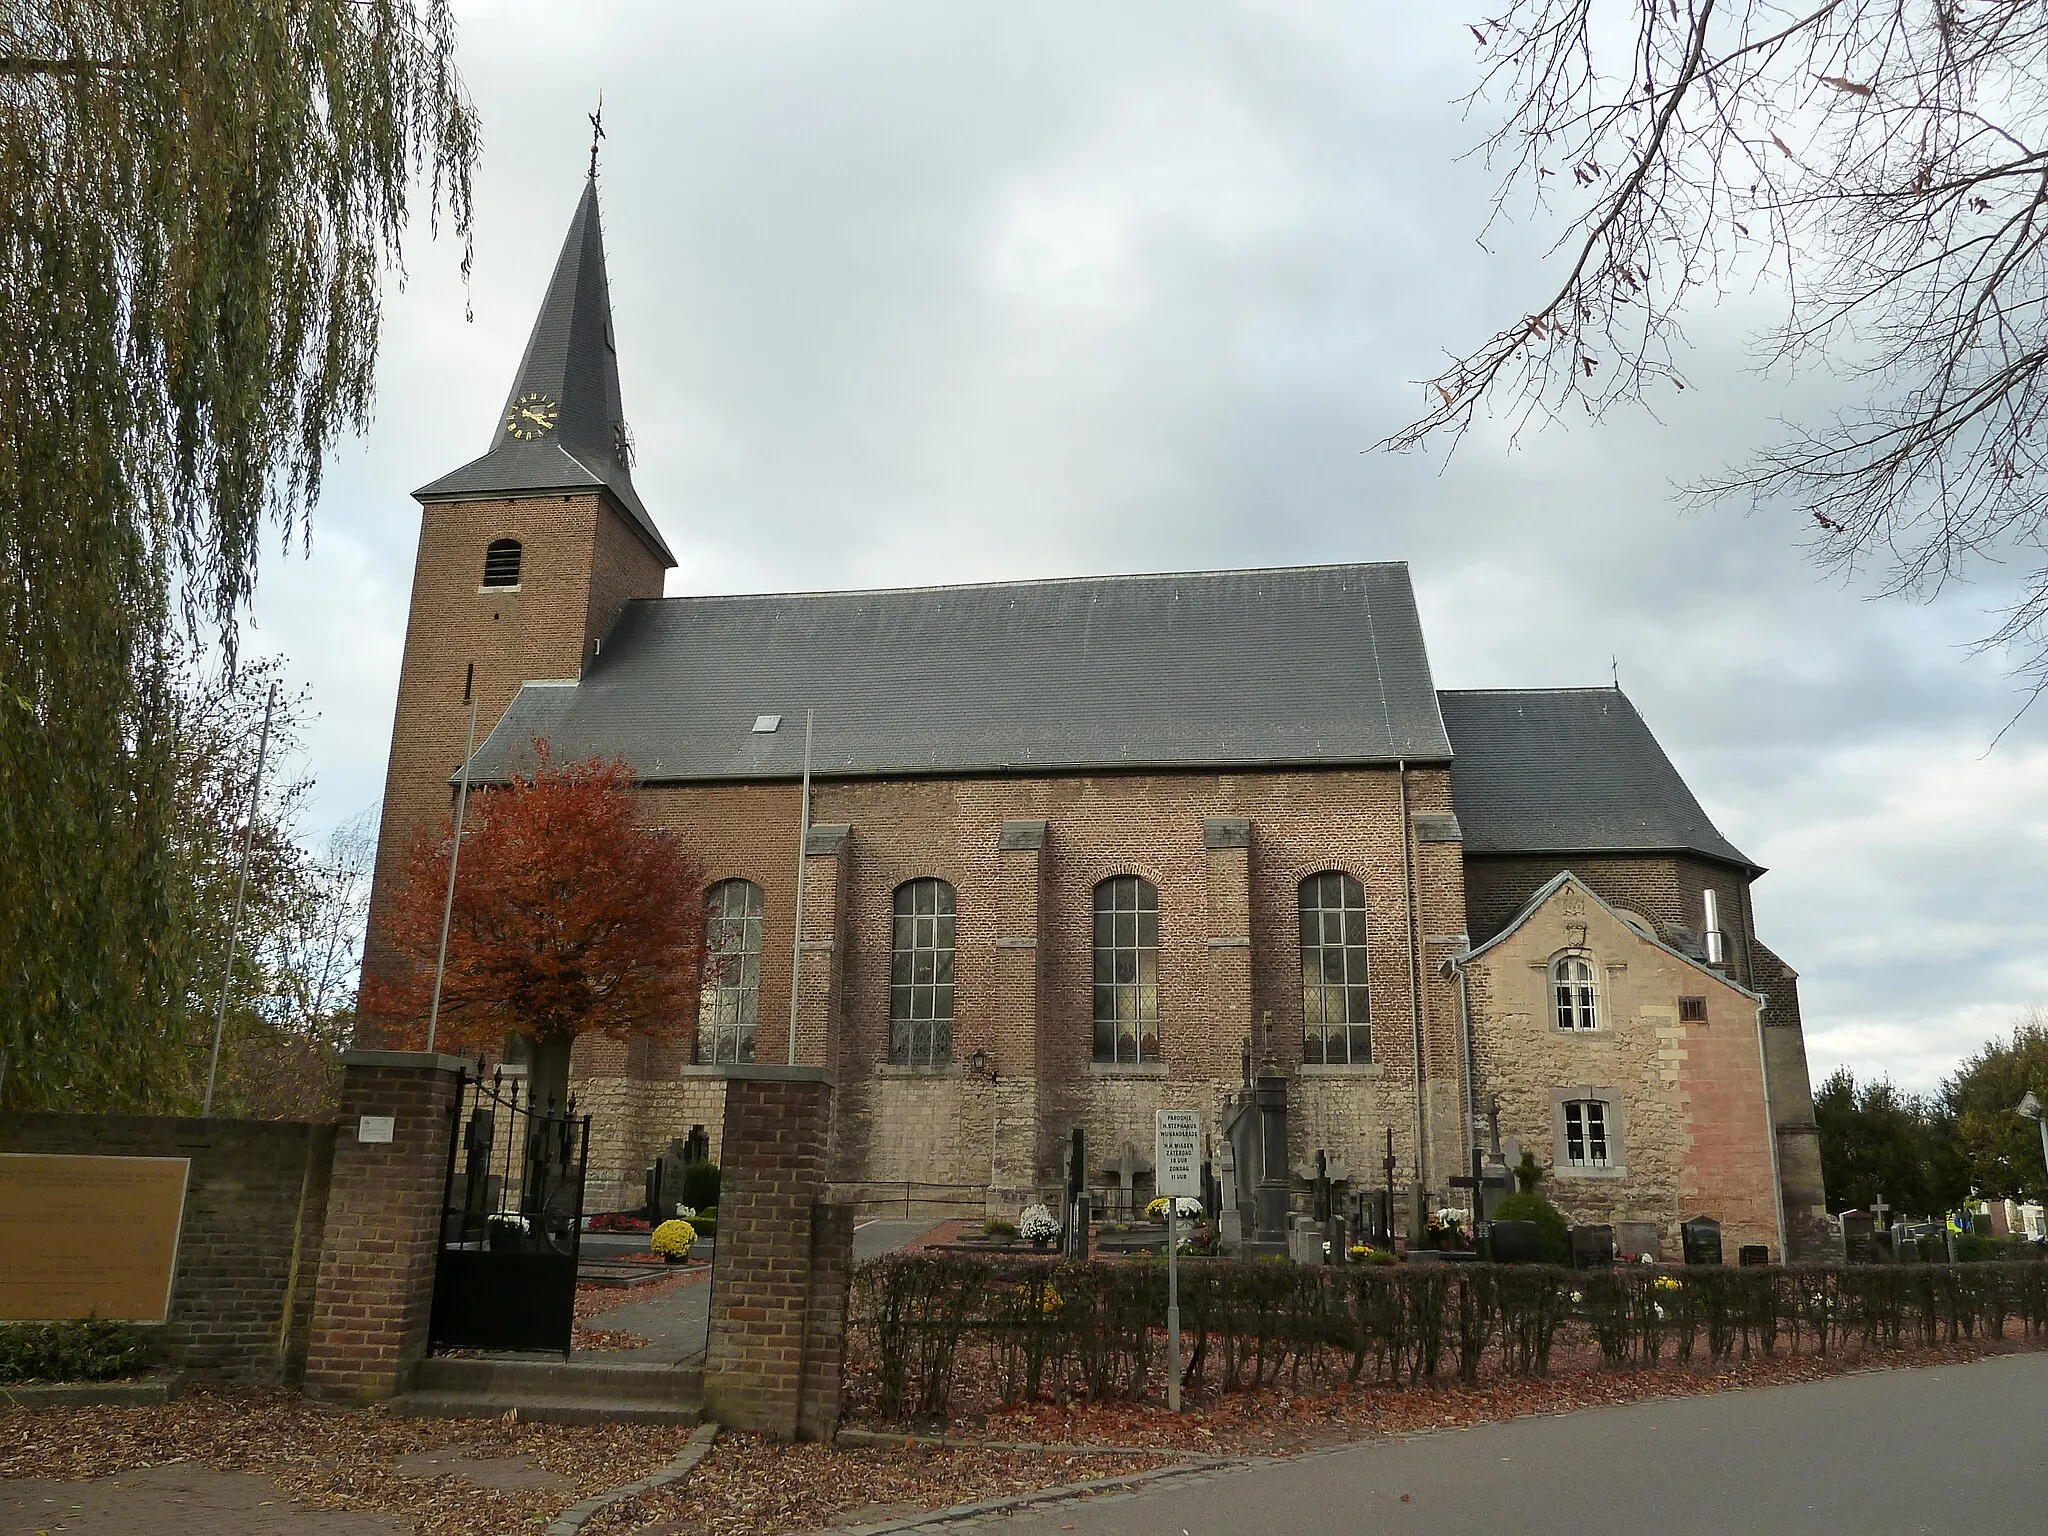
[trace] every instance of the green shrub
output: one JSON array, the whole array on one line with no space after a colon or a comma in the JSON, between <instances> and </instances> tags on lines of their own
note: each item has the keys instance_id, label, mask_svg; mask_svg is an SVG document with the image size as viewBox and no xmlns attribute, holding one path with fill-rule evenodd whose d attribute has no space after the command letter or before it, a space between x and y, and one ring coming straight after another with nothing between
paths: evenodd
<instances>
[{"instance_id":1,"label":"green shrub","mask_svg":"<svg viewBox=\"0 0 2048 1536\"><path fill-rule=\"evenodd\" d=\"M709 1162L688 1163L684 1168L680 1203L695 1208L701 1212L718 1205L720 1172L718 1164Z\"/></svg>"},{"instance_id":2,"label":"green shrub","mask_svg":"<svg viewBox=\"0 0 2048 1536\"><path fill-rule=\"evenodd\" d=\"M1489 1214L1489 1219L1496 1221L1534 1221L1539 1225L1542 1261L1547 1264L1568 1265L1570 1261L1570 1244L1568 1224L1556 1207L1540 1196L1532 1193L1518 1193L1503 1198Z\"/></svg>"},{"instance_id":3,"label":"green shrub","mask_svg":"<svg viewBox=\"0 0 2048 1536\"><path fill-rule=\"evenodd\" d=\"M702 1211L697 1217L690 1218L690 1222L700 1238L715 1238L717 1222L715 1208Z\"/></svg>"},{"instance_id":4,"label":"green shrub","mask_svg":"<svg viewBox=\"0 0 2048 1536\"><path fill-rule=\"evenodd\" d=\"M1018 1236L1018 1228L1016 1224L1007 1220L996 1218L985 1221L982 1231L984 1235L992 1237L1011 1238Z\"/></svg>"},{"instance_id":5,"label":"green shrub","mask_svg":"<svg viewBox=\"0 0 2048 1536\"><path fill-rule=\"evenodd\" d=\"M0 1325L0 1382L41 1381L68 1382L107 1381L140 1374L150 1365L152 1356L150 1334L135 1324L89 1320L73 1322L33 1323Z\"/></svg>"}]
</instances>

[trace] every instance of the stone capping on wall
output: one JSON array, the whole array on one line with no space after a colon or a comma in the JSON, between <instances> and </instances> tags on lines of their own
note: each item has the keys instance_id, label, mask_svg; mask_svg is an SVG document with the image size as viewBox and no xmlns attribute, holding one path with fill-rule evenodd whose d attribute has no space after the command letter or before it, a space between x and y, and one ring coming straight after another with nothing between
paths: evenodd
<instances>
[{"instance_id":1,"label":"stone capping on wall","mask_svg":"<svg viewBox=\"0 0 2048 1536\"><path fill-rule=\"evenodd\" d=\"M850 838L851 826L844 824L815 825L810 828L805 843L805 854L810 857L825 857L842 855L845 851Z\"/></svg>"},{"instance_id":2,"label":"stone capping on wall","mask_svg":"<svg viewBox=\"0 0 2048 1536\"><path fill-rule=\"evenodd\" d=\"M1010 851L1029 851L1042 849L1045 845L1048 823L1044 820L1003 821L1000 832L999 850Z\"/></svg>"},{"instance_id":3,"label":"stone capping on wall","mask_svg":"<svg viewBox=\"0 0 2048 1536\"><path fill-rule=\"evenodd\" d=\"M465 1072L474 1064L465 1058L438 1052L433 1053L377 1049L352 1049L344 1053L342 1061L343 1067L393 1067L420 1071L433 1070Z\"/></svg>"},{"instance_id":4,"label":"stone capping on wall","mask_svg":"<svg viewBox=\"0 0 2048 1536\"><path fill-rule=\"evenodd\" d=\"M1248 848L1251 842L1251 821L1245 818L1206 818L1203 822L1204 849L1213 850Z\"/></svg>"},{"instance_id":5,"label":"stone capping on wall","mask_svg":"<svg viewBox=\"0 0 2048 1536\"><path fill-rule=\"evenodd\" d=\"M1416 814L1412 817L1417 843L1462 843L1462 828L1455 814L1441 813Z\"/></svg>"},{"instance_id":6,"label":"stone capping on wall","mask_svg":"<svg viewBox=\"0 0 2048 1536\"><path fill-rule=\"evenodd\" d=\"M819 1066L760 1064L735 1064L722 1069L722 1074L729 1082L768 1081L821 1083L829 1087L836 1085L836 1076L832 1069Z\"/></svg>"}]
</instances>

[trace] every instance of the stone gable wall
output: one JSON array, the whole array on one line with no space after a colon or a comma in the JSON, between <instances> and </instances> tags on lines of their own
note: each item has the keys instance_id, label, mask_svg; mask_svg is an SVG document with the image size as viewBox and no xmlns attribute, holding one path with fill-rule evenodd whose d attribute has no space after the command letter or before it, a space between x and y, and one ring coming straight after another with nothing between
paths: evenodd
<instances>
[{"instance_id":1,"label":"stone gable wall","mask_svg":"<svg viewBox=\"0 0 2048 1536\"><path fill-rule=\"evenodd\" d=\"M1569 886L1471 966L1478 1092L1499 1097L1502 1133L1534 1152L1548 1174L1541 1192L1576 1222L1654 1221L1664 1233L1664 1256L1676 1257L1679 1221L1703 1213L1722 1221L1727 1254L1746 1243L1763 1243L1779 1254L1771 1127L1765 1100L1756 1004L1721 978L1662 951ZM1625 1178L1576 1175L1559 1166L1557 1095L1578 1086L1611 1090L1619 1097ZM1602 1027L1588 1034L1556 1028L1548 970L1553 956L1572 945L1573 922L1583 922L1602 988ZM1706 1023L1681 1023L1679 999L1688 995L1706 999Z\"/></svg>"},{"instance_id":2,"label":"stone gable wall","mask_svg":"<svg viewBox=\"0 0 2048 1536\"><path fill-rule=\"evenodd\" d=\"M1739 871L1713 861L1680 855L1570 855L1530 856L1470 855L1466 860L1465 876L1473 943L1478 946L1499 933L1547 881L1568 869L1614 906L1643 916L1667 942L1673 927L1702 931L1705 889L1716 891L1721 929L1726 934L1729 975L1739 983L1749 985L1750 946L1746 942L1748 918L1745 881Z\"/></svg>"}]
</instances>

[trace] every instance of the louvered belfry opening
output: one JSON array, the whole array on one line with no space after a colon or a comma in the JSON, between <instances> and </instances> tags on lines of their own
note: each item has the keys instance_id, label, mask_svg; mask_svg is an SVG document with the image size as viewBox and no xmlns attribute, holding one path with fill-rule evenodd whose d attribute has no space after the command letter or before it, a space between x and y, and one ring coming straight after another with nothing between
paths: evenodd
<instances>
[{"instance_id":1,"label":"louvered belfry opening","mask_svg":"<svg viewBox=\"0 0 2048 1536\"><path fill-rule=\"evenodd\" d=\"M486 552L482 585L486 587L517 587L521 580L522 546L517 540L499 539L490 543Z\"/></svg>"}]
</instances>

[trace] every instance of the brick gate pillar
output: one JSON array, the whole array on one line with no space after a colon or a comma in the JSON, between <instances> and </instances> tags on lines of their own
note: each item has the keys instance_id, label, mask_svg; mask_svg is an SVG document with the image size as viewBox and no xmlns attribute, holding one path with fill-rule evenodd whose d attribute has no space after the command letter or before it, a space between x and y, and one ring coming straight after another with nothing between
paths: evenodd
<instances>
[{"instance_id":1,"label":"brick gate pillar","mask_svg":"<svg viewBox=\"0 0 2048 1536\"><path fill-rule=\"evenodd\" d=\"M736 1067L727 1074L718 1229L714 1252L704 1396L706 1411L722 1424L783 1439L828 1439L837 1425L852 1248L853 1207L825 1203L833 1075L818 1067Z\"/></svg>"},{"instance_id":2,"label":"brick gate pillar","mask_svg":"<svg viewBox=\"0 0 2048 1536\"><path fill-rule=\"evenodd\" d=\"M330 1190L311 1316L304 1386L309 1395L359 1400L386 1399L404 1390L412 1369L426 1352L447 1160L464 1064L460 1058L438 1054L356 1049L346 1053Z\"/></svg>"}]
</instances>

